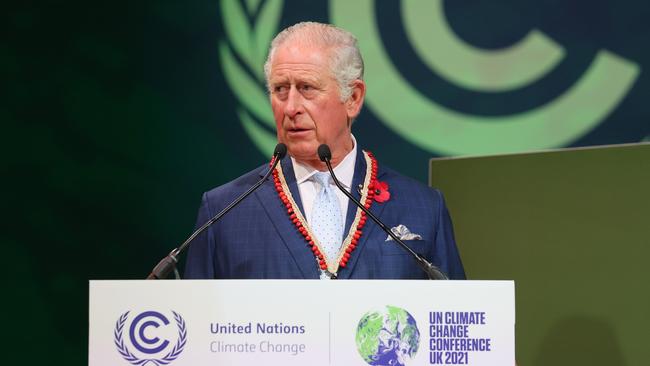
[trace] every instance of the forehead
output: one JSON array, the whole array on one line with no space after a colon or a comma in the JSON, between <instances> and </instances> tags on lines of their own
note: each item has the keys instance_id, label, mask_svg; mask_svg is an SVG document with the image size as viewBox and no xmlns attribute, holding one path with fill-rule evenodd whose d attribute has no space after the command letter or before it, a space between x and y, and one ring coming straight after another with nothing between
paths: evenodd
<instances>
[{"instance_id":1,"label":"forehead","mask_svg":"<svg viewBox=\"0 0 650 366\"><path fill-rule=\"evenodd\" d=\"M270 75L271 79L291 77L298 77L325 78L331 76L331 71L329 67L330 57L330 53L326 48L307 44L303 42L292 42L287 44L279 46L274 53L271 65Z\"/></svg>"}]
</instances>

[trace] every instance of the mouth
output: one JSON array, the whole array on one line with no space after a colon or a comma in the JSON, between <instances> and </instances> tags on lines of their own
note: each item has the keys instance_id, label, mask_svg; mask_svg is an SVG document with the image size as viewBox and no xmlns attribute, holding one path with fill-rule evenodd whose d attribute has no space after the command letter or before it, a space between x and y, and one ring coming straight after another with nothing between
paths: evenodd
<instances>
[{"instance_id":1,"label":"mouth","mask_svg":"<svg viewBox=\"0 0 650 366\"><path fill-rule=\"evenodd\" d=\"M311 130L312 129L302 128L291 128L287 129L288 134L294 136L299 136L304 135L310 132Z\"/></svg>"}]
</instances>

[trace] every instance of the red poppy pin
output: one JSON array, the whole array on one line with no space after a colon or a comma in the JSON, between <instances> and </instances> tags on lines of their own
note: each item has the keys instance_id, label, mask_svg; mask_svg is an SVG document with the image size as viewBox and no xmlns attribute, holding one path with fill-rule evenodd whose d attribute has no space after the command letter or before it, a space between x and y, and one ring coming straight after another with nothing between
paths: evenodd
<instances>
[{"instance_id":1,"label":"red poppy pin","mask_svg":"<svg viewBox=\"0 0 650 366\"><path fill-rule=\"evenodd\" d=\"M375 190L374 195L374 200L379 203L383 203L389 200L390 198L389 186L388 183L379 181L375 181L375 183L373 189Z\"/></svg>"}]
</instances>

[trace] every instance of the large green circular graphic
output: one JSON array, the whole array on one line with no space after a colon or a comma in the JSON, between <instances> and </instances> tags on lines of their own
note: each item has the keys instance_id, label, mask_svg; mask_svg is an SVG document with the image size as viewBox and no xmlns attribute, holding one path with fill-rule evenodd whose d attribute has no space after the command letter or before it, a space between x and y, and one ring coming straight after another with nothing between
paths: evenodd
<instances>
[{"instance_id":1,"label":"large green circular graphic","mask_svg":"<svg viewBox=\"0 0 650 366\"><path fill-rule=\"evenodd\" d=\"M357 35L364 60L367 86L366 105L380 122L409 143L435 155L478 155L512 153L568 146L592 131L606 120L625 98L641 72L640 65L605 49L600 49L576 81L551 100L524 111L498 115L478 115L468 111L452 109L422 94L403 76L402 71L392 60L379 31L382 25L378 22L375 0L328 0L329 21ZM461 89L489 93L520 90L541 80L561 62L567 53L564 47L536 28L520 41L502 49L481 49L466 43L456 36L445 18L443 0L420 1L402 0L400 6L404 30L418 57L431 71ZM218 48L226 80L239 102L235 108L242 127L258 149L268 156L276 144L275 125L264 83L262 68L270 42L280 28L285 0L222 0L220 4L227 38L219 42Z\"/></svg>"}]
</instances>

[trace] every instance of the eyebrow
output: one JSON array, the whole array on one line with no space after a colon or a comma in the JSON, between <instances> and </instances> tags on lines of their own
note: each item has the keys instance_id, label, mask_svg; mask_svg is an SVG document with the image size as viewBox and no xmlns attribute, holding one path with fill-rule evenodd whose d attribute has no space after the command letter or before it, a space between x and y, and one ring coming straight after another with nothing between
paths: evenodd
<instances>
[{"instance_id":1,"label":"eyebrow","mask_svg":"<svg viewBox=\"0 0 650 366\"><path fill-rule=\"evenodd\" d=\"M309 76L299 76L293 78L296 84L304 83L308 83L316 85L321 84L321 82L317 77ZM276 76L269 79L269 84L273 85L282 84L286 84L290 83L290 78L287 76Z\"/></svg>"}]
</instances>

